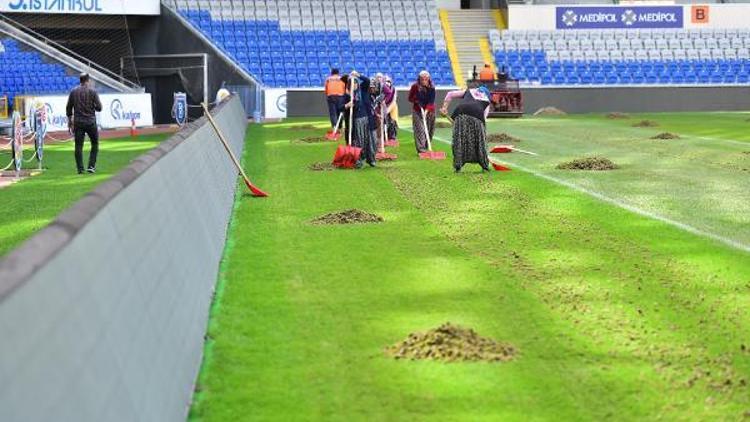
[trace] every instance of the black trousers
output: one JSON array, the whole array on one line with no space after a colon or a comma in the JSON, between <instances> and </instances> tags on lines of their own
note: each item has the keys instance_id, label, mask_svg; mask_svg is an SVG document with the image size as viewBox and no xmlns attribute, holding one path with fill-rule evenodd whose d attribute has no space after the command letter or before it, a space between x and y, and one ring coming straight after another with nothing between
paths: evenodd
<instances>
[{"instance_id":1,"label":"black trousers","mask_svg":"<svg viewBox=\"0 0 750 422\"><path fill-rule=\"evenodd\" d=\"M83 161L83 148L85 136L88 135L91 143L91 149L89 159L88 168L95 168L98 154L99 144L99 138L98 129L96 123L92 123L88 124L76 124L74 129L75 145L75 158L78 171L81 172L84 170Z\"/></svg>"},{"instance_id":2,"label":"black trousers","mask_svg":"<svg viewBox=\"0 0 750 422\"><path fill-rule=\"evenodd\" d=\"M332 96L327 96L327 101L329 114L329 118L331 123L331 128L335 127L340 113L345 111L345 100L343 96Z\"/></svg>"}]
</instances>

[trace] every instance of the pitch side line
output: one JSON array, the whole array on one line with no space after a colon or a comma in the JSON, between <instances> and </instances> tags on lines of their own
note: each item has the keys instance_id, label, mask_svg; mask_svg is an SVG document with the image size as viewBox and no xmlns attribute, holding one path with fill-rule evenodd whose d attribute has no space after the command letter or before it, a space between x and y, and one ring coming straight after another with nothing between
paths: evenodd
<instances>
[{"instance_id":1,"label":"pitch side line","mask_svg":"<svg viewBox=\"0 0 750 422\"><path fill-rule=\"evenodd\" d=\"M716 241L744 252L750 253L750 245L745 244L726 237L702 230L692 226L628 204L621 201L561 179L548 175L509 161L497 159L493 157L493 160L512 166L530 174L569 188L588 195L610 204L614 205L642 216L654 219L685 231L690 233ZM433 139L437 140L445 144L451 144L451 142L434 135ZM409 128L404 130L412 132Z\"/></svg>"}]
</instances>

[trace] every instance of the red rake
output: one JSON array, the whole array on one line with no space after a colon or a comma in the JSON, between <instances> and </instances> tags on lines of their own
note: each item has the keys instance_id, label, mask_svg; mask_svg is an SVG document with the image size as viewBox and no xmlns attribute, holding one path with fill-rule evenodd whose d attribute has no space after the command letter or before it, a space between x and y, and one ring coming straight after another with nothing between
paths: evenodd
<instances>
[{"instance_id":1,"label":"red rake","mask_svg":"<svg viewBox=\"0 0 750 422\"><path fill-rule=\"evenodd\" d=\"M205 103L202 104L205 114L214 130L215 130L223 146L241 175L247 187L253 196L258 197L267 197L268 194L255 186L251 182L242 168L239 162L229 146L229 145L224 136L209 111Z\"/></svg>"},{"instance_id":2,"label":"red rake","mask_svg":"<svg viewBox=\"0 0 750 422\"><path fill-rule=\"evenodd\" d=\"M350 97L352 104L349 111L349 122L348 139L347 144L338 146L332 163L334 167L341 168L351 169L355 168L357 162L359 161L362 149L357 147L351 146L352 136L352 131L354 123L353 117L354 105L353 85L354 83L353 78L350 78L351 81L350 86Z\"/></svg>"},{"instance_id":3,"label":"red rake","mask_svg":"<svg viewBox=\"0 0 750 422\"><path fill-rule=\"evenodd\" d=\"M390 139L385 141L385 146L390 147L398 147L399 145L399 141L395 139Z\"/></svg>"},{"instance_id":4,"label":"red rake","mask_svg":"<svg viewBox=\"0 0 750 422\"><path fill-rule=\"evenodd\" d=\"M490 153L512 153L513 151L513 147L509 145L495 145L490 151Z\"/></svg>"},{"instance_id":5,"label":"red rake","mask_svg":"<svg viewBox=\"0 0 750 422\"><path fill-rule=\"evenodd\" d=\"M442 151L433 151L432 149L430 136L427 125L426 120L426 110L423 108L421 108L423 127L424 131L427 141L428 151L419 153L420 159L433 160L446 160L446 153Z\"/></svg>"},{"instance_id":6,"label":"red rake","mask_svg":"<svg viewBox=\"0 0 750 422\"><path fill-rule=\"evenodd\" d=\"M328 131L325 136L327 140L334 141L338 141L340 137L339 126L342 120L343 116L343 113L344 112L340 113L336 124L333 130L332 131Z\"/></svg>"}]
</instances>

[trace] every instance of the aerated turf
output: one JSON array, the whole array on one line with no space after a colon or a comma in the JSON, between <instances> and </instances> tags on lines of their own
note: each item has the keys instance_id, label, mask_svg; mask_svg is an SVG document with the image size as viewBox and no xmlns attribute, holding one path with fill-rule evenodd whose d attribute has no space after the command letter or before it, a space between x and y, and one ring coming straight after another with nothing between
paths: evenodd
<instances>
[{"instance_id":1,"label":"aerated turf","mask_svg":"<svg viewBox=\"0 0 750 422\"><path fill-rule=\"evenodd\" d=\"M266 199L238 196L209 327L206 355L191 413L191 420L221 421L240 420L741 420L750 410L750 333L750 259L747 253L610 204L573 189L523 171L480 173L476 165L454 175L450 163L418 160L406 132L402 132L399 160L358 171L310 172L307 164L333 158L334 144L293 144L287 141L300 135L281 123L249 128L245 164L253 180L272 194ZM505 362L446 362L389 358L383 351L408 335L449 322L474 329L480 336L510 345L519 353ZM353 207L383 216L381 224L319 226L308 223L317 216ZM525 123L504 121L496 124L525 142L539 138L532 130L514 130ZM599 120L628 130L648 132L598 115ZM548 142L571 142L557 130ZM537 120L542 128L569 117ZM662 128L684 134L690 131L663 123ZM661 148L682 148L674 143L662 143ZM620 170L603 176L618 177Z\"/></svg>"},{"instance_id":2,"label":"aerated turf","mask_svg":"<svg viewBox=\"0 0 750 422\"><path fill-rule=\"evenodd\" d=\"M45 147L44 162L45 169L41 175L30 177L10 186L0 189L0 203L4 212L0 213L0 256L4 255L49 223L60 213L99 184L113 175L140 155L156 146L169 135L140 136L137 140L129 139L101 140L96 174L77 175L73 153L73 143L50 144ZM10 151L1 151L0 156L0 165L5 166L10 160ZM88 160L90 144L86 141L84 152L84 160ZM35 161L24 165L33 169L38 165ZM30 157L33 151L28 146L24 152Z\"/></svg>"}]
</instances>

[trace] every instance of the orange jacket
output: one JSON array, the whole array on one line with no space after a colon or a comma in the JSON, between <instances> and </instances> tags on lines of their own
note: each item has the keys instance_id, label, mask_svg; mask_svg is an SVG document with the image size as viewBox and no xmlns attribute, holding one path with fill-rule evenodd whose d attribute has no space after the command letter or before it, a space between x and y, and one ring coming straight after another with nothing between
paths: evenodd
<instances>
[{"instance_id":1,"label":"orange jacket","mask_svg":"<svg viewBox=\"0 0 750 422\"><path fill-rule=\"evenodd\" d=\"M346 87L344 83L338 75L331 75L326 79L325 86L325 96L341 96L345 95Z\"/></svg>"},{"instance_id":2,"label":"orange jacket","mask_svg":"<svg viewBox=\"0 0 750 422\"><path fill-rule=\"evenodd\" d=\"M480 71L479 78L481 80L494 80L495 78L494 72L489 68L484 68Z\"/></svg>"}]
</instances>

